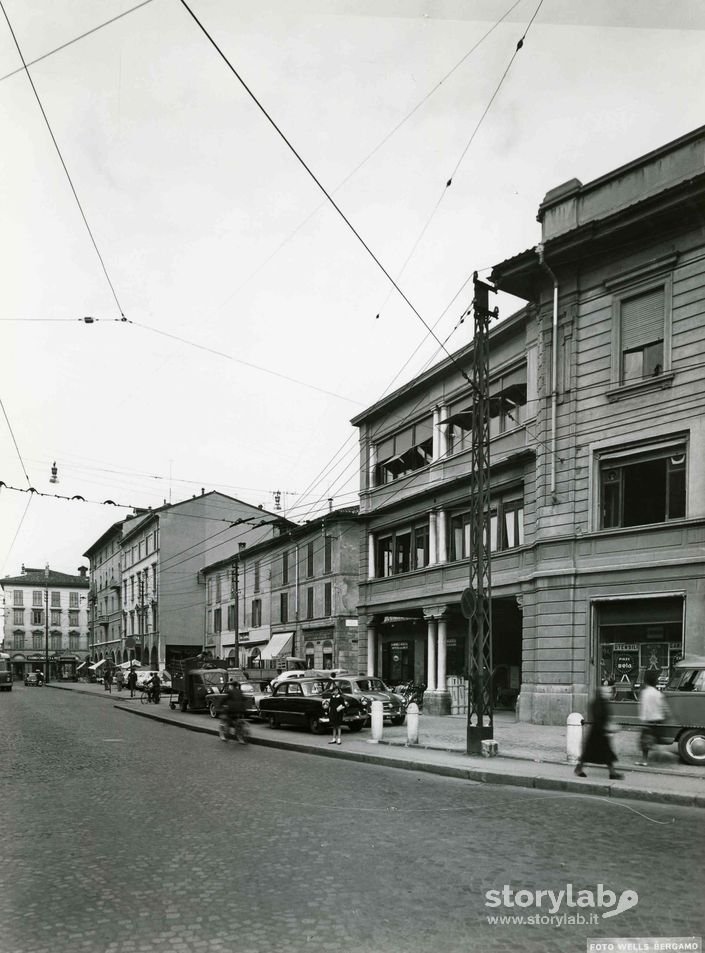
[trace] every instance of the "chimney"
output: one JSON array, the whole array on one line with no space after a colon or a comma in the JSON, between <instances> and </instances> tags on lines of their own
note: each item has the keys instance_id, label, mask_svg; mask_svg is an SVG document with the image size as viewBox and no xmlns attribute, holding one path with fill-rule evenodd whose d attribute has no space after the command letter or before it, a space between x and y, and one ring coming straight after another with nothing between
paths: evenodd
<instances>
[{"instance_id":1,"label":"chimney","mask_svg":"<svg viewBox=\"0 0 705 953\"><path fill-rule=\"evenodd\" d=\"M79 566L81 567L78 567L78 571L81 578L85 578L88 571L87 567L83 566Z\"/></svg>"}]
</instances>

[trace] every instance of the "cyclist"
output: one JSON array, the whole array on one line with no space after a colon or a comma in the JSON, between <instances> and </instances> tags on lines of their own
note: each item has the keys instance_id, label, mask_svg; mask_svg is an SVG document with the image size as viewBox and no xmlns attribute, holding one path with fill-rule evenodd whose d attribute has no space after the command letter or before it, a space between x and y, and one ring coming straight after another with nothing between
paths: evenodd
<instances>
[{"instance_id":1,"label":"cyclist","mask_svg":"<svg viewBox=\"0 0 705 953\"><path fill-rule=\"evenodd\" d=\"M238 732L238 722L242 725L244 721L245 713L245 699L239 683L235 682L231 682L226 699L223 704L224 737L221 731L221 737L225 741L229 733L234 733L241 744L245 743L242 736L242 732Z\"/></svg>"},{"instance_id":2,"label":"cyclist","mask_svg":"<svg viewBox=\"0 0 705 953\"><path fill-rule=\"evenodd\" d=\"M158 672L154 672L152 676L145 682L145 686L150 694L152 701L156 704L158 704L160 700L161 684L161 680Z\"/></svg>"}]
</instances>

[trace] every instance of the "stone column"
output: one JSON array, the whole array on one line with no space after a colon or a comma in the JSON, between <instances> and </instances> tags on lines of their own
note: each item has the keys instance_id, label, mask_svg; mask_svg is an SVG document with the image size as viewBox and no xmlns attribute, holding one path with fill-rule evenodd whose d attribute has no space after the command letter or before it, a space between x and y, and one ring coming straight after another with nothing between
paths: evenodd
<instances>
[{"instance_id":1,"label":"stone column","mask_svg":"<svg viewBox=\"0 0 705 953\"><path fill-rule=\"evenodd\" d=\"M435 512L429 512L429 565L434 565L438 562L437 529L437 520Z\"/></svg>"},{"instance_id":2,"label":"stone column","mask_svg":"<svg viewBox=\"0 0 705 953\"><path fill-rule=\"evenodd\" d=\"M445 618L441 617L438 621L438 657L437 661L438 683L438 690L442 692L446 691L446 676L447 628L447 623Z\"/></svg>"},{"instance_id":3,"label":"stone column","mask_svg":"<svg viewBox=\"0 0 705 953\"><path fill-rule=\"evenodd\" d=\"M438 425L439 435L439 455L441 459L445 459L448 455L448 443L447 426L445 425L449 412L449 407L445 405L440 408Z\"/></svg>"},{"instance_id":4,"label":"stone column","mask_svg":"<svg viewBox=\"0 0 705 953\"><path fill-rule=\"evenodd\" d=\"M440 419L440 408L434 408L433 413L432 438L432 460L435 461L442 455L441 442L442 435L439 427Z\"/></svg>"},{"instance_id":5,"label":"stone column","mask_svg":"<svg viewBox=\"0 0 705 953\"><path fill-rule=\"evenodd\" d=\"M375 674L376 648L376 630L374 624L367 624L367 675L371 676Z\"/></svg>"},{"instance_id":6,"label":"stone column","mask_svg":"<svg viewBox=\"0 0 705 953\"><path fill-rule=\"evenodd\" d=\"M427 689L434 692L436 688L436 637L437 623L435 619L427 619Z\"/></svg>"},{"instance_id":7,"label":"stone column","mask_svg":"<svg viewBox=\"0 0 705 953\"><path fill-rule=\"evenodd\" d=\"M368 578L375 578L375 543L373 534L369 533L368 536Z\"/></svg>"},{"instance_id":8,"label":"stone column","mask_svg":"<svg viewBox=\"0 0 705 953\"><path fill-rule=\"evenodd\" d=\"M445 563L448 561L447 552L447 522L445 510L440 510L437 515L437 554L439 563Z\"/></svg>"},{"instance_id":9,"label":"stone column","mask_svg":"<svg viewBox=\"0 0 705 953\"><path fill-rule=\"evenodd\" d=\"M377 449L376 444L370 443L369 447L368 466L368 489L375 487L375 473L377 461Z\"/></svg>"}]
</instances>

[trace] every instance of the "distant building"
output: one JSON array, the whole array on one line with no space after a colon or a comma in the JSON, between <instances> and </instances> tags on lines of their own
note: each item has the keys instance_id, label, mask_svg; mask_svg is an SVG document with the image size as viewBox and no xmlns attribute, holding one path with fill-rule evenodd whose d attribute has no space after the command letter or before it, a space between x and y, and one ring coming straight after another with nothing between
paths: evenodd
<instances>
[{"instance_id":1,"label":"distant building","mask_svg":"<svg viewBox=\"0 0 705 953\"><path fill-rule=\"evenodd\" d=\"M90 611L90 653L91 661L96 661L122 646L123 634L122 590L122 553L121 549L122 531L125 521L121 520L112 525L83 555L89 560L91 581L89 593ZM129 657L134 657L134 647Z\"/></svg>"},{"instance_id":2,"label":"distant building","mask_svg":"<svg viewBox=\"0 0 705 953\"><path fill-rule=\"evenodd\" d=\"M91 580L95 602L93 656L97 659L108 658L117 663L134 658L151 667L168 667L172 660L197 653L204 647L206 599L202 570L207 563L233 549L239 541L250 542L273 536L280 531L282 520L276 515L213 490L180 502L137 513L112 527L85 551L91 560ZM118 631L116 614L119 606L121 624Z\"/></svg>"},{"instance_id":3,"label":"distant building","mask_svg":"<svg viewBox=\"0 0 705 953\"><path fill-rule=\"evenodd\" d=\"M15 679L21 679L29 672L44 668L48 651L50 680L72 679L77 668L89 653L88 598L89 583L86 567L80 567L78 576L49 569L22 567L21 575L1 579L5 608L4 631L4 648L10 655Z\"/></svg>"},{"instance_id":4,"label":"distant building","mask_svg":"<svg viewBox=\"0 0 705 953\"><path fill-rule=\"evenodd\" d=\"M616 679L619 698L632 703L646 668L657 668L664 680L683 653L705 654L705 375L705 126L590 183L573 180L548 192L539 209L543 243L495 266L491 277L500 289L526 300L527 306L490 330L490 381L492 605L495 696L499 705L519 704L520 719L560 725L571 711L586 712L589 696L604 679ZM368 570L360 585L361 657L368 669L391 681L414 678L427 684L427 710L465 712L469 640L459 601L469 581L469 442L474 400L465 375L472 357L472 343L354 418L361 444L361 515L366 533L362 556Z\"/></svg>"},{"instance_id":5,"label":"distant building","mask_svg":"<svg viewBox=\"0 0 705 953\"><path fill-rule=\"evenodd\" d=\"M308 668L343 668L358 671L358 619L359 525L357 508L336 510L300 526L289 524L277 537L252 545L243 546L224 559L208 565L203 571L207 590L206 646L219 656L238 658L240 666L250 669L260 665L276 667L278 659L293 656L304 659Z\"/></svg>"}]
</instances>

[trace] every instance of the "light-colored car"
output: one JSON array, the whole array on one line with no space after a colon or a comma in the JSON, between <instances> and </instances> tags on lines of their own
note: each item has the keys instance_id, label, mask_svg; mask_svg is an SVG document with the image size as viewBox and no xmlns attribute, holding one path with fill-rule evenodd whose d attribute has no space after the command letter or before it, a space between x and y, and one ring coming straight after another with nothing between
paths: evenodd
<instances>
[{"instance_id":1,"label":"light-colored car","mask_svg":"<svg viewBox=\"0 0 705 953\"><path fill-rule=\"evenodd\" d=\"M324 673L320 670L308 669L304 669L300 670L290 670L282 672L281 674L272 679L270 684L272 689L283 682L294 679L317 677L324 677Z\"/></svg>"},{"instance_id":2,"label":"light-colored car","mask_svg":"<svg viewBox=\"0 0 705 953\"><path fill-rule=\"evenodd\" d=\"M406 717L406 703L404 698L393 691L380 678L373 676L343 675L336 676L335 681L346 696L351 696L361 703L368 716L371 716L372 705L373 701L380 701L382 705L383 718L390 721L392 725L403 725Z\"/></svg>"},{"instance_id":3,"label":"light-colored car","mask_svg":"<svg viewBox=\"0 0 705 953\"><path fill-rule=\"evenodd\" d=\"M676 664L675 670L663 692L668 707L669 713L660 733L660 743L668 743L677 742L679 756L685 763L705 767L705 657L686 657Z\"/></svg>"},{"instance_id":4,"label":"light-colored car","mask_svg":"<svg viewBox=\"0 0 705 953\"><path fill-rule=\"evenodd\" d=\"M137 688L141 689L150 678L155 674L155 670L145 669L136 669L135 670L137 677ZM170 691L171 687L171 678L168 672L163 670L158 672L161 683L161 692ZM129 671L125 673L125 685L129 672Z\"/></svg>"}]
</instances>

